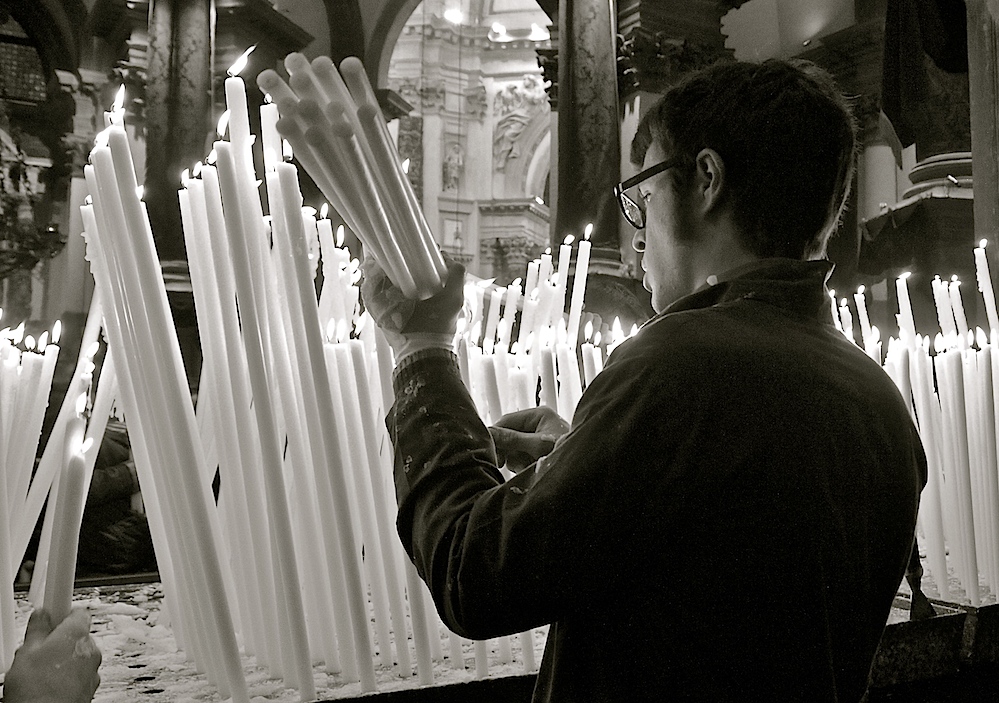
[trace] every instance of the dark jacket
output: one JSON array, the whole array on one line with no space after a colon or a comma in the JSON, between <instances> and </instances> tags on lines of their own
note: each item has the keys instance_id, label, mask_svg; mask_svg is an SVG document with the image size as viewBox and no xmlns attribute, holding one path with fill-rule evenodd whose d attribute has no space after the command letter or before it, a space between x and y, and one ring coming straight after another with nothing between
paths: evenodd
<instances>
[{"instance_id":1,"label":"dark jacket","mask_svg":"<svg viewBox=\"0 0 999 703\"><path fill-rule=\"evenodd\" d=\"M395 445L399 534L427 585L446 624L470 638L486 638L552 623L534 697L536 701L858 701L864 693L873 657L912 546L919 494L925 480L925 456L907 407L885 372L832 326L824 283L831 268L828 263L772 260L737 278L703 290L678 302L617 349L581 399L569 433L539 465L504 483L496 468L492 443L461 381L453 355L443 352L405 360L396 373L396 403L387 421Z\"/></svg>"}]
</instances>

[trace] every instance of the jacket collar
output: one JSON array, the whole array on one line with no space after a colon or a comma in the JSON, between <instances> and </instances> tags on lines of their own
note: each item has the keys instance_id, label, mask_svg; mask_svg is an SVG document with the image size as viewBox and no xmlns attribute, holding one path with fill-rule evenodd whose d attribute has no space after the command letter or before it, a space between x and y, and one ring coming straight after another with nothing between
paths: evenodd
<instances>
[{"instance_id":1,"label":"jacket collar","mask_svg":"<svg viewBox=\"0 0 999 703\"><path fill-rule=\"evenodd\" d=\"M719 277L719 282L702 288L676 301L649 322L666 315L687 310L701 309L724 303L745 299L759 300L785 309L795 314L813 317L829 316L829 300L826 283L833 270L833 264L827 260L804 261L782 258L768 258L732 270Z\"/></svg>"}]
</instances>

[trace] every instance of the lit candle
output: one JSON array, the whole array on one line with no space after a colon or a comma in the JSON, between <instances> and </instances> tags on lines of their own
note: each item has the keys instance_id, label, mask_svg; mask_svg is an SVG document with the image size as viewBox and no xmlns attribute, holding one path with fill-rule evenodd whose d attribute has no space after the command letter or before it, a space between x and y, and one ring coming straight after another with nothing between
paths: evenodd
<instances>
[{"instance_id":1,"label":"lit candle","mask_svg":"<svg viewBox=\"0 0 999 703\"><path fill-rule=\"evenodd\" d=\"M997 313L996 299L994 293L985 248L988 240L982 239L979 247L975 248L974 253L976 264L976 271L979 290L983 296L989 325L991 330L999 329L999 313Z\"/></svg>"},{"instance_id":2,"label":"lit candle","mask_svg":"<svg viewBox=\"0 0 999 703\"><path fill-rule=\"evenodd\" d=\"M844 335L847 339L855 344L855 337L852 316L847 299L843 298L840 305L840 317Z\"/></svg>"},{"instance_id":3,"label":"lit candle","mask_svg":"<svg viewBox=\"0 0 999 703\"><path fill-rule=\"evenodd\" d=\"M957 330L956 326L949 292L946 284L942 282L939 276L934 276L931 285L939 327L946 338L957 334Z\"/></svg>"},{"instance_id":4,"label":"lit candle","mask_svg":"<svg viewBox=\"0 0 999 703\"><path fill-rule=\"evenodd\" d=\"M953 311L959 337L963 340L962 344L967 345L969 329L960 292L960 282L955 274L951 281L947 286L947 290Z\"/></svg>"},{"instance_id":5,"label":"lit candle","mask_svg":"<svg viewBox=\"0 0 999 703\"><path fill-rule=\"evenodd\" d=\"M831 315L833 323L838 331L842 332L843 330L839 313L836 302L836 295L835 290L830 290L828 293L830 299Z\"/></svg>"},{"instance_id":6,"label":"lit candle","mask_svg":"<svg viewBox=\"0 0 999 703\"><path fill-rule=\"evenodd\" d=\"M915 338L915 325L909 296L907 286L907 280L912 272L905 272L896 279L896 288L899 308L898 321L900 332L904 341L907 346L914 344Z\"/></svg>"},{"instance_id":7,"label":"lit candle","mask_svg":"<svg viewBox=\"0 0 999 703\"><path fill-rule=\"evenodd\" d=\"M575 238L570 234L565 237L562 244L559 248L559 253L557 273L557 285L548 323L556 327L565 310L565 297L567 288L569 268L571 257L571 246Z\"/></svg>"},{"instance_id":8,"label":"lit candle","mask_svg":"<svg viewBox=\"0 0 999 703\"><path fill-rule=\"evenodd\" d=\"M572 350L576 348L579 324L583 306L589 257L591 246L589 239L593 228L592 224L587 224L584 234L584 238L580 241L577 254L576 267L574 275L572 296L570 302L567 335L567 340Z\"/></svg>"},{"instance_id":9,"label":"lit candle","mask_svg":"<svg viewBox=\"0 0 999 703\"><path fill-rule=\"evenodd\" d=\"M492 353L500 314L500 309L505 289L498 287L491 291L482 346L485 353L488 354Z\"/></svg>"},{"instance_id":10,"label":"lit candle","mask_svg":"<svg viewBox=\"0 0 999 703\"><path fill-rule=\"evenodd\" d=\"M854 295L854 300L857 307L859 320L861 325L862 339L866 350L870 344L871 328L866 302L865 291L865 286L862 285L858 287L857 291Z\"/></svg>"}]
</instances>

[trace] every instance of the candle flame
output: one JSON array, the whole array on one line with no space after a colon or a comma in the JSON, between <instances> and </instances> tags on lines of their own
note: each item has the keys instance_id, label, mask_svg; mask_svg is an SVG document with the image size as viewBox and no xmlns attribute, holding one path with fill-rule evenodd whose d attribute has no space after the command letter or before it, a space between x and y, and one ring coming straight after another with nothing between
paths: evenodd
<instances>
[{"instance_id":1,"label":"candle flame","mask_svg":"<svg viewBox=\"0 0 999 703\"><path fill-rule=\"evenodd\" d=\"M337 322L336 329L336 342L341 343L347 340L349 332L347 320L346 319L342 319Z\"/></svg>"},{"instance_id":2,"label":"candle flame","mask_svg":"<svg viewBox=\"0 0 999 703\"><path fill-rule=\"evenodd\" d=\"M875 325L872 325L869 339L870 339L872 345L876 344L880 341L881 335L879 328Z\"/></svg>"},{"instance_id":3,"label":"candle flame","mask_svg":"<svg viewBox=\"0 0 999 703\"><path fill-rule=\"evenodd\" d=\"M231 111L227 108L221 115L217 123L216 132L220 139L224 137L227 130L229 119L230 121Z\"/></svg>"},{"instance_id":4,"label":"candle flame","mask_svg":"<svg viewBox=\"0 0 999 703\"><path fill-rule=\"evenodd\" d=\"M285 161L291 161L294 155L291 143L288 140L284 139L282 141L282 154Z\"/></svg>"},{"instance_id":5,"label":"candle flame","mask_svg":"<svg viewBox=\"0 0 999 703\"><path fill-rule=\"evenodd\" d=\"M236 61L231 65L227 71L227 74L231 77L236 77L247 66L249 55L253 52L257 45L252 45L238 57Z\"/></svg>"},{"instance_id":6,"label":"candle flame","mask_svg":"<svg viewBox=\"0 0 999 703\"><path fill-rule=\"evenodd\" d=\"M264 95L264 102L267 104L271 104L273 103L273 99L271 95L270 94L265 92Z\"/></svg>"},{"instance_id":7,"label":"candle flame","mask_svg":"<svg viewBox=\"0 0 999 703\"><path fill-rule=\"evenodd\" d=\"M637 323L634 323L631 330L629 334L629 337L633 337L633 336L637 335L638 331L639 331L639 327Z\"/></svg>"},{"instance_id":8,"label":"candle flame","mask_svg":"<svg viewBox=\"0 0 999 703\"><path fill-rule=\"evenodd\" d=\"M94 443L94 437L88 437L81 443L80 450L80 454L85 454L90 450Z\"/></svg>"},{"instance_id":9,"label":"candle flame","mask_svg":"<svg viewBox=\"0 0 999 703\"><path fill-rule=\"evenodd\" d=\"M912 272L911 271L907 271L903 273L898 277L901 280L905 280L909 278L911 276Z\"/></svg>"},{"instance_id":10,"label":"candle flame","mask_svg":"<svg viewBox=\"0 0 999 703\"><path fill-rule=\"evenodd\" d=\"M975 331L975 336L979 349L984 349L989 341L988 336L985 332L981 327L977 327Z\"/></svg>"},{"instance_id":11,"label":"candle flame","mask_svg":"<svg viewBox=\"0 0 999 703\"><path fill-rule=\"evenodd\" d=\"M845 297L841 299L840 306L843 307L849 307L848 304L847 300Z\"/></svg>"},{"instance_id":12,"label":"candle flame","mask_svg":"<svg viewBox=\"0 0 999 703\"><path fill-rule=\"evenodd\" d=\"M358 338L361 332L368 324L370 319L371 319L369 314L366 310L358 317L354 327L354 336Z\"/></svg>"},{"instance_id":13,"label":"candle flame","mask_svg":"<svg viewBox=\"0 0 999 703\"><path fill-rule=\"evenodd\" d=\"M540 205L544 205L545 203L543 199L539 196L535 196L534 199L536 203Z\"/></svg>"},{"instance_id":14,"label":"candle flame","mask_svg":"<svg viewBox=\"0 0 999 703\"><path fill-rule=\"evenodd\" d=\"M566 235L563 241L564 246L565 245L571 245L575 239L573 235L569 234L567 235Z\"/></svg>"},{"instance_id":15,"label":"candle flame","mask_svg":"<svg viewBox=\"0 0 999 703\"><path fill-rule=\"evenodd\" d=\"M24 337L25 324L23 321L14 329L9 337L11 341L14 345L18 345Z\"/></svg>"},{"instance_id":16,"label":"candle flame","mask_svg":"<svg viewBox=\"0 0 999 703\"><path fill-rule=\"evenodd\" d=\"M39 338L37 343L39 351L44 351L48 345L49 333L48 329L47 331L43 331Z\"/></svg>"},{"instance_id":17,"label":"candle flame","mask_svg":"<svg viewBox=\"0 0 999 703\"><path fill-rule=\"evenodd\" d=\"M88 194L85 198L85 200L84 204L88 206L89 206L93 204L93 200L92 196Z\"/></svg>"},{"instance_id":18,"label":"candle flame","mask_svg":"<svg viewBox=\"0 0 999 703\"><path fill-rule=\"evenodd\" d=\"M95 147L107 147L109 138L107 129L98 132L95 138Z\"/></svg>"},{"instance_id":19,"label":"candle flame","mask_svg":"<svg viewBox=\"0 0 999 703\"><path fill-rule=\"evenodd\" d=\"M593 230L593 223L588 223L584 230L584 239L589 240Z\"/></svg>"},{"instance_id":20,"label":"candle flame","mask_svg":"<svg viewBox=\"0 0 999 703\"><path fill-rule=\"evenodd\" d=\"M192 174L195 178L199 177L204 167L203 161L197 161L192 170Z\"/></svg>"},{"instance_id":21,"label":"candle flame","mask_svg":"<svg viewBox=\"0 0 999 703\"><path fill-rule=\"evenodd\" d=\"M303 205L302 209L302 213L307 216L311 217L315 217L316 213L316 209L309 205Z\"/></svg>"},{"instance_id":22,"label":"candle flame","mask_svg":"<svg viewBox=\"0 0 999 703\"><path fill-rule=\"evenodd\" d=\"M24 346L25 350L30 351L34 350L35 346L35 338L30 334L24 337Z\"/></svg>"},{"instance_id":23,"label":"candle flame","mask_svg":"<svg viewBox=\"0 0 999 703\"><path fill-rule=\"evenodd\" d=\"M592 320L588 320L584 328L584 337L588 342L592 338L593 334L593 325Z\"/></svg>"},{"instance_id":24,"label":"candle flame","mask_svg":"<svg viewBox=\"0 0 999 703\"><path fill-rule=\"evenodd\" d=\"M187 182L190 178L190 173L189 169L184 168L181 173L180 180L182 184Z\"/></svg>"},{"instance_id":25,"label":"candle flame","mask_svg":"<svg viewBox=\"0 0 999 703\"><path fill-rule=\"evenodd\" d=\"M547 247L544 252L544 255L546 255L550 256L551 254L551 247Z\"/></svg>"},{"instance_id":26,"label":"candle flame","mask_svg":"<svg viewBox=\"0 0 999 703\"><path fill-rule=\"evenodd\" d=\"M217 150L213 147L206 158L206 163L210 165L215 164L217 160Z\"/></svg>"},{"instance_id":27,"label":"candle flame","mask_svg":"<svg viewBox=\"0 0 999 703\"><path fill-rule=\"evenodd\" d=\"M980 240L980 247L984 249L986 246L988 242L988 240L987 239L984 239Z\"/></svg>"},{"instance_id":28,"label":"candle flame","mask_svg":"<svg viewBox=\"0 0 999 703\"><path fill-rule=\"evenodd\" d=\"M862 296L866 293L865 292L866 289L864 285L860 285L857 290L857 294Z\"/></svg>"},{"instance_id":29,"label":"candle flame","mask_svg":"<svg viewBox=\"0 0 999 703\"><path fill-rule=\"evenodd\" d=\"M76 412L78 415L82 415L86 408L88 398L86 393L81 393L76 402Z\"/></svg>"},{"instance_id":30,"label":"candle flame","mask_svg":"<svg viewBox=\"0 0 999 703\"><path fill-rule=\"evenodd\" d=\"M144 185L138 185L135 189L135 194L137 199L141 200L143 196L144 192Z\"/></svg>"},{"instance_id":31,"label":"candle flame","mask_svg":"<svg viewBox=\"0 0 999 703\"><path fill-rule=\"evenodd\" d=\"M623 331L622 324L619 317L617 315L612 323L611 330L611 338L612 342L616 342L620 341L623 337Z\"/></svg>"},{"instance_id":32,"label":"candle flame","mask_svg":"<svg viewBox=\"0 0 999 703\"><path fill-rule=\"evenodd\" d=\"M410 169L411 159L407 158L402 162L401 167L404 173L408 175L409 167Z\"/></svg>"},{"instance_id":33,"label":"candle flame","mask_svg":"<svg viewBox=\"0 0 999 703\"><path fill-rule=\"evenodd\" d=\"M343 224L340 224L337 228L335 235L335 244L337 247L341 247L344 245L345 237L345 228Z\"/></svg>"},{"instance_id":34,"label":"candle flame","mask_svg":"<svg viewBox=\"0 0 999 703\"><path fill-rule=\"evenodd\" d=\"M52 328L52 333L51 335L53 344L57 344L61 338L62 326L61 320L57 319Z\"/></svg>"},{"instance_id":35,"label":"candle flame","mask_svg":"<svg viewBox=\"0 0 999 703\"><path fill-rule=\"evenodd\" d=\"M326 338L328 342L334 341L336 334L336 321L332 318L330 318L327 323L325 333Z\"/></svg>"},{"instance_id":36,"label":"candle flame","mask_svg":"<svg viewBox=\"0 0 999 703\"><path fill-rule=\"evenodd\" d=\"M958 278L957 274L953 274L951 280L953 284L960 285L960 282Z\"/></svg>"},{"instance_id":37,"label":"candle flame","mask_svg":"<svg viewBox=\"0 0 999 703\"><path fill-rule=\"evenodd\" d=\"M836 298L836 291L834 290L829 290L828 293L831 299L832 298L834 302Z\"/></svg>"},{"instance_id":38,"label":"candle flame","mask_svg":"<svg viewBox=\"0 0 999 703\"><path fill-rule=\"evenodd\" d=\"M593 342L594 346L600 346L602 339L602 333L598 330L593 333Z\"/></svg>"},{"instance_id":39,"label":"candle flame","mask_svg":"<svg viewBox=\"0 0 999 703\"><path fill-rule=\"evenodd\" d=\"M92 360L99 350L100 346L99 342L95 341L89 346L85 352L85 356L88 360Z\"/></svg>"},{"instance_id":40,"label":"candle flame","mask_svg":"<svg viewBox=\"0 0 999 703\"><path fill-rule=\"evenodd\" d=\"M321 219L325 219L328 217L329 207L328 201L321 206L319 212L319 216Z\"/></svg>"},{"instance_id":41,"label":"candle flame","mask_svg":"<svg viewBox=\"0 0 999 703\"><path fill-rule=\"evenodd\" d=\"M122 110L124 105L125 95L125 86L123 83L118 89L114 100L111 109L112 112L118 112Z\"/></svg>"},{"instance_id":42,"label":"candle flame","mask_svg":"<svg viewBox=\"0 0 999 703\"><path fill-rule=\"evenodd\" d=\"M516 277L511 284L512 287L518 287L522 285L522 278L520 277Z\"/></svg>"}]
</instances>

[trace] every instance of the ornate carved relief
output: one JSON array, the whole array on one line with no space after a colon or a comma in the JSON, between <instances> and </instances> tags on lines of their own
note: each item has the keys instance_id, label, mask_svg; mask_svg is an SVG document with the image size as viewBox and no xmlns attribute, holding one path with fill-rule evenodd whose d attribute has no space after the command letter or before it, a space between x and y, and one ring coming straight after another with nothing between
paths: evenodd
<instances>
[{"instance_id":1,"label":"ornate carved relief","mask_svg":"<svg viewBox=\"0 0 999 703\"><path fill-rule=\"evenodd\" d=\"M509 83L494 97L494 111L498 116L494 131L493 148L494 170L503 171L509 159L516 158L522 155L519 142L525 128L536 114L545 109L546 101L545 88L541 78L534 74L526 74L520 83Z\"/></svg>"},{"instance_id":2,"label":"ornate carved relief","mask_svg":"<svg viewBox=\"0 0 999 703\"><path fill-rule=\"evenodd\" d=\"M465 93L465 113L471 117L480 121L483 119L488 111L488 101L486 87L481 82L477 85Z\"/></svg>"},{"instance_id":3,"label":"ornate carved relief","mask_svg":"<svg viewBox=\"0 0 999 703\"><path fill-rule=\"evenodd\" d=\"M623 99L634 91L641 90L655 93L662 92L684 75L731 56L731 52L684 39L671 38L661 31L654 34L637 26L626 35L618 35L618 75L619 93Z\"/></svg>"}]
</instances>

